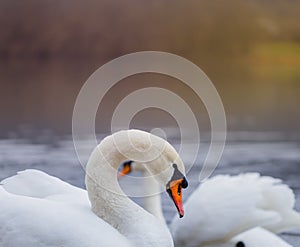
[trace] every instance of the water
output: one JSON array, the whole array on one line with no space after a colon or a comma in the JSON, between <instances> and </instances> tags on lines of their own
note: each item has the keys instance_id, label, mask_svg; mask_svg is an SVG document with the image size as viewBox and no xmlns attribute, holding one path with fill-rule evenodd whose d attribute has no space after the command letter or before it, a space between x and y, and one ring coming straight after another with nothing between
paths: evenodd
<instances>
[{"instance_id":1,"label":"water","mask_svg":"<svg viewBox=\"0 0 300 247\"><path fill-rule=\"evenodd\" d=\"M292 188L296 195L296 209L300 210L300 142L295 140L291 141L274 141L274 140L266 142L260 141L232 141L227 143L223 156L219 165L213 174L237 174L243 172L259 172L264 175L269 175L275 177L280 178ZM32 144L25 140L12 140L0 140L0 180L14 174L18 171L30 168L42 170L50 174L58 177L72 184L80 187L84 187L84 171L78 161L74 150L72 141L69 139L57 141L56 145L42 144ZM190 195L198 184L198 178L208 145L207 143L203 143L201 147L201 151L194 165L187 175L190 185L188 190L185 190L185 199ZM172 203L166 194L163 194L163 210L168 223L176 212ZM295 246L299 246L300 242L300 230L281 236ZM122 186L126 192L140 189L141 187L131 183L129 179L123 179ZM182 156L185 163L189 166L189 153ZM136 202L141 203L141 198L133 198ZM174 147L178 148L179 144L173 140Z\"/></svg>"}]
</instances>

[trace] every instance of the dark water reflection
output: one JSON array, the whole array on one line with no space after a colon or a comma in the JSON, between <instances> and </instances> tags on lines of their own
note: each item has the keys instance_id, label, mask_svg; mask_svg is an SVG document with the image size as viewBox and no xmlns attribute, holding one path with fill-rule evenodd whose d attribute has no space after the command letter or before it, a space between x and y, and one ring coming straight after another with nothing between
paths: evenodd
<instances>
[{"instance_id":1,"label":"dark water reflection","mask_svg":"<svg viewBox=\"0 0 300 247\"><path fill-rule=\"evenodd\" d=\"M71 129L71 120L74 103L77 95L81 87L86 80L95 70L106 62L99 59L74 58L74 60L50 60L45 61L32 59L0 62L0 83L1 87L0 94L1 135L7 136L7 132L21 133L49 129L55 133L61 134L70 133ZM199 63L198 65L207 73L214 83L224 103L229 129L268 130L299 130L300 122L299 100L300 90L300 81L297 75L284 78L260 78L251 73L251 69L240 66L236 63L226 64L224 60L224 66ZM149 86L164 87L180 95L190 105L203 128L209 127L209 121L204 107L201 101L189 88L175 79L160 75L144 74L130 77L122 81L110 90L101 104L98 114L97 129L105 132L109 130L112 113L118 102L132 91ZM177 125L166 113L146 111L141 117L136 119L136 125L145 126Z\"/></svg>"}]
</instances>

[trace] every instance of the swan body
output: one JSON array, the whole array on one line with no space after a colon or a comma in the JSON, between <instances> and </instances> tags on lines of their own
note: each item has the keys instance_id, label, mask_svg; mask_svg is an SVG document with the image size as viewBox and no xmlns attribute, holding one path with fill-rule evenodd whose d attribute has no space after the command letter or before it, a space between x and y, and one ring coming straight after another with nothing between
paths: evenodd
<instances>
[{"instance_id":1,"label":"swan body","mask_svg":"<svg viewBox=\"0 0 300 247\"><path fill-rule=\"evenodd\" d=\"M87 192L40 171L28 170L22 172L1 182L0 191L0 246L11 247L28 246L50 247L48 246L75 247L145 246L149 247L159 246L172 247L173 243L170 232L164 224L129 199L120 188L117 181L117 168L122 161L128 157L143 161L148 172L156 177L161 185L166 185L171 180L175 168L171 164L177 163L177 168L184 176L185 172L183 164L174 148L162 139L145 132L136 130L118 132L106 138L96 147L91 155L86 168L86 180ZM131 144L128 143L128 135L130 138Z\"/></svg>"}]
</instances>

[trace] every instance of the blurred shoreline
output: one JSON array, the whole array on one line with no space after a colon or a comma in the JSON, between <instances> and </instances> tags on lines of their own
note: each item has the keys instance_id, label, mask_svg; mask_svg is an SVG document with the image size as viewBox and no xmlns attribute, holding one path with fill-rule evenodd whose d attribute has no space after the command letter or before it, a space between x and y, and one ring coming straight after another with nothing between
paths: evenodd
<instances>
[{"instance_id":1,"label":"blurred shoreline","mask_svg":"<svg viewBox=\"0 0 300 247\"><path fill-rule=\"evenodd\" d=\"M226 134L226 143L244 143L242 142L250 143L252 142L257 143L276 143L285 142L300 143L300 131L289 131L291 132L283 131L228 131ZM68 134L62 135L55 135L50 131L46 131L40 135L29 133L25 133L21 134L11 133L5 137L0 138L0 142L6 142L18 144L45 145L51 147L59 147L59 143L64 142L73 142L73 136ZM169 141L175 144L178 144L182 141L190 143L194 143L194 138L192 135L183 137L180 136L180 131L177 129L168 127L170 128L162 128L167 139ZM208 144L211 140L210 139L211 133L208 131L200 131L200 142ZM110 135L110 131L109 133L96 133L96 136L98 143L107 136ZM88 137L81 140L84 142L92 139ZM151 131L151 129L141 128L137 128L148 131Z\"/></svg>"}]
</instances>

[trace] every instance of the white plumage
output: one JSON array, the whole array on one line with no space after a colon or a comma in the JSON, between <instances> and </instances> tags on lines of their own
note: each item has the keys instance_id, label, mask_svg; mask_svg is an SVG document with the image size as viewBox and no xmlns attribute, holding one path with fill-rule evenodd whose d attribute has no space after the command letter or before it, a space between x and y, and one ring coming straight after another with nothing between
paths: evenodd
<instances>
[{"instance_id":1,"label":"white plumage","mask_svg":"<svg viewBox=\"0 0 300 247\"><path fill-rule=\"evenodd\" d=\"M257 173L247 173L235 176L225 175L219 175L212 178L208 179L197 188L188 199L185 205L185 215L181 220L175 216L170 225L175 245L179 247L234 247L238 246L255 247L267 246L278 247L290 247L290 245L278 237L276 234L294 228L300 228L300 214L294 210L295 198L293 191L279 179L266 176L261 176ZM159 191L160 191L159 185L152 179L148 178L144 182L144 189L147 196L144 201L145 207L148 211L160 219L162 218L162 211ZM132 163L132 169L145 172L145 177L150 176L143 167L138 164Z\"/></svg>"},{"instance_id":2,"label":"white plumage","mask_svg":"<svg viewBox=\"0 0 300 247\"><path fill-rule=\"evenodd\" d=\"M117 179L117 169L121 162L128 156L134 155L151 157L151 150L158 150L160 154L153 162L147 162L149 174L158 173L158 180L164 187L169 182L173 172L172 162L177 159L178 169L184 174L184 167L177 153L173 147L162 139L145 132L136 130L118 132L104 139L94 150L87 165L86 183L88 192L66 183L59 179L35 170L26 170L2 181L0 188L0 247L31 247L35 246L42 247L56 246L63 247L113 247L118 246L127 247L131 246L164 247L172 247L173 243L170 232L164 224L129 199L119 187ZM140 149L134 148L126 143L128 135L132 144ZM151 140L151 149L149 149L149 140ZM162 153L161 146L166 147ZM117 149L122 147L122 153Z\"/></svg>"},{"instance_id":3,"label":"white plumage","mask_svg":"<svg viewBox=\"0 0 300 247\"><path fill-rule=\"evenodd\" d=\"M194 193L190 196L185 204L186 213L184 218L178 221L175 217L170 226L174 241L176 246L197 246L214 244L216 241L221 242L225 242L237 235L255 227L262 227L276 233L296 227L300 227L300 215L293 210L295 201L293 192L288 186L281 183L281 180L270 177L263 177L256 173L249 173L236 176L220 175L209 179L198 187ZM256 235L253 232L251 236Z\"/></svg>"},{"instance_id":4,"label":"white plumage","mask_svg":"<svg viewBox=\"0 0 300 247\"><path fill-rule=\"evenodd\" d=\"M50 246L81 247L85 246L94 247L98 247L100 243L105 243L105 246L116 246L122 242L125 246L131 246L126 238L107 223L99 218L91 211L89 202L86 191L70 185L57 178L48 175L40 171L34 170L26 170L1 182L4 186L0 186L0 198L1 202L0 209L0 246L6 247L33 246Z\"/></svg>"}]
</instances>

